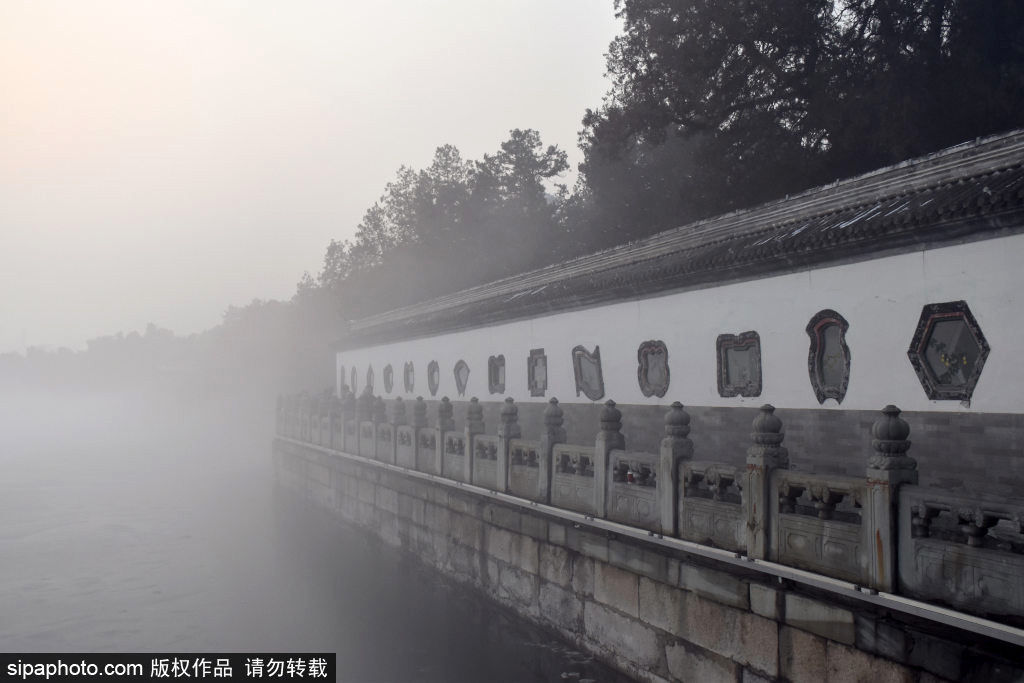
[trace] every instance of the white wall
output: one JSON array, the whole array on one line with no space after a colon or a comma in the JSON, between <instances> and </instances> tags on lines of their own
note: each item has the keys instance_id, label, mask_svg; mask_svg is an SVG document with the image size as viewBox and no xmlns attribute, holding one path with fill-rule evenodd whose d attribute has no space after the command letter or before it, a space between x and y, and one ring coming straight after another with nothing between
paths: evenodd
<instances>
[{"instance_id":1,"label":"white wall","mask_svg":"<svg viewBox=\"0 0 1024 683\"><path fill-rule=\"evenodd\" d=\"M804 328L818 310L833 308L850 323L846 338L852 357L850 382L841 408L876 410L891 402L906 410L932 410L1024 413L1024 363L1017 349L1021 347L1024 234L989 240L704 289L617 303L449 334L339 352L336 361L345 368L346 382L353 364L358 370L358 390L362 390L368 363L374 366L375 392L389 397L430 398L426 373L428 361L437 360L441 369L438 395L458 400L453 371L456 360L465 359L471 371L465 396L495 401L510 395L517 401L545 401L553 395L563 402L591 402L584 395L576 396L570 350L576 345L600 346L606 398L622 403L665 404L676 399L688 405L727 406L773 404L781 408L819 407L806 371L809 340ZM957 401L929 401L906 355L923 305L965 299L992 349L968 408ZM761 339L763 391L757 398L722 398L717 391L716 339L719 334L756 330ZM671 382L665 398L643 397L637 381L637 347L647 339L662 339L668 347ZM548 358L548 390L543 398L528 395L526 360L532 348L544 348ZM487 357L499 354L506 357L506 393L500 396L488 394ZM402 368L409 359L415 363L415 391L404 393ZM382 374L389 362L395 371L393 392L384 392ZM824 406L837 406L830 398Z\"/></svg>"}]
</instances>

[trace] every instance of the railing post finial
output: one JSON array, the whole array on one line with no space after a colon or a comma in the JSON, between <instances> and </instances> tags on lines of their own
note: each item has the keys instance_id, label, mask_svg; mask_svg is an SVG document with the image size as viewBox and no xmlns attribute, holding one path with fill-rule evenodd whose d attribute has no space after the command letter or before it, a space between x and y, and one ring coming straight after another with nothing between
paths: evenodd
<instances>
[{"instance_id":1,"label":"railing post finial","mask_svg":"<svg viewBox=\"0 0 1024 683\"><path fill-rule=\"evenodd\" d=\"M500 415L501 424L499 427L499 435L509 439L514 438L520 438L521 434L521 429L518 420L518 407L516 406L512 397L507 397L501 410Z\"/></svg>"},{"instance_id":2,"label":"railing post finial","mask_svg":"<svg viewBox=\"0 0 1024 683\"><path fill-rule=\"evenodd\" d=\"M416 401L413 407L413 419L412 426L416 428L426 428L428 423L427 416L427 406L422 396L417 396Z\"/></svg>"},{"instance_id":3,"label":"railing post finial","mask_svg":"<svg viewBox=\"0 0 1024 683\"><path fill-rule=\"evenodd\" d=\"M441 432L454 430L453 407L448 397L444 395L438 407L438 428Z\"/></svg>"}]
</instances>

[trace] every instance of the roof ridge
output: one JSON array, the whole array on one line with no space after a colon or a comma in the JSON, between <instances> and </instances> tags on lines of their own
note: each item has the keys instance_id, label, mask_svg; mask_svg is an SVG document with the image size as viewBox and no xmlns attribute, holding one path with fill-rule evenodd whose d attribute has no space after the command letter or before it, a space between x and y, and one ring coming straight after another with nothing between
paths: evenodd
<instances>
[{"instance_id":1,"label":"roof ridge","mask_svg":"<svg viewBox=\"0 0 1024 683\"><path fill-rule=\"evenodd\" d=\"M510 300L536 288L597 274L623 264L626 254L631 263L648 261L667 255L770 232L803 219L811 220L880 203L886 200L923 193L950 184L965 184L982 176L1012 169L1024 163L1024 129L976 139L925 155L758 205L699 220L605 249L440 296L436 298L364 317L350 322L353 330L366 329L386 320L406 317L411 312L421 315L511 295ZM893 186L897 179L904 180L899 186Z\"/></svg>"}]
</instances>

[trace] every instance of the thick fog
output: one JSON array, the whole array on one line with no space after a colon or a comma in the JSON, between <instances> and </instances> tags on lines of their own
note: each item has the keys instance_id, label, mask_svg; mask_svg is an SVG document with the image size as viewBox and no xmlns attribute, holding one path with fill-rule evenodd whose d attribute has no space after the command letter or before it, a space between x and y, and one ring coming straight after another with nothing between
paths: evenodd
<instances>
[{"instance_id":1,"label":"thick fog","mask_svg":"<svg viewBox=\"0 0 1024 683\"><path fill-rule=\"evenodd\" d=\"M317 272L329 241L349 239L402 164L424 168L441 144L457 145L469 159L493 152L514 128L534 128L577 160L576 137L583 112L605 93L604 54L618 26L610 2L422 3L157 3L109 0L97 2L4 2L0 9L0 340L0 649L18 651L318 651L338 653L339 680L546 680L564 673L585 678L602 669L363 535L284 504L275 494L270 457L276 393L329 388L335 381L330 341L339 335L341 318L330 301L288 306L303 271Z\"/></svg>"},{"instance_id":2,"label":"thick fog","mask_svg":"<svg viewBox=\"0 0 1024 683\"><path fill-rule=\"evenodd\" d=\"M273 416L273 398L251 391L187 392L166 386L64 391L21 389L0 394L0 554L5 558L0 576L0 643L5 651L122 652L336 652L339 681L552 680L565 675L618 679L591 660L501 612L364 534L311 514L274 493L270 456Z\"/></svg>"},{"instance_id":3,"label":"thick fog","mask_svg":"<svg viewBox=\"0 0 1024 683\"><path fill-rule=\"evenodd\" d=\"M304 270L316 273L329 240L351 238L363 216L401 165L425 167L439 145L454 144L470 159L494 151L512 128L535 128L579 161L576 139L584 109L598 105L607 87L603 56L618 27L611 3L527 1L512 3L394 1L385 3L307 2L286 6L273 2L139 2L132 0L0 3L0 88L4 104L0 120L0 353L38 346L81 348L90 337L144 329L149 322L185 335L217 325L227 305L291 297Z\"/></svg>"}]
</instances>

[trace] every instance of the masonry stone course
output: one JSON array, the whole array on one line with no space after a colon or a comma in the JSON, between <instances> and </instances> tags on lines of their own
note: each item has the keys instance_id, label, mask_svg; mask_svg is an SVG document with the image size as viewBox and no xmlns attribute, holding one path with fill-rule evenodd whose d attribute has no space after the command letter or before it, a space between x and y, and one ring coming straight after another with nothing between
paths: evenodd
<instances>
[{"instance_id":1,"label":"masonry stone course","mask_svg":"<svg viewBox=\"0 0 1024 683\"><path fill-rule=\"evenodd\" d=\"M848 610L794 594L788 594L785 598L785 622L796 627L842 643L853 644L856 640L856 631L853 613Z\"/></svg>"},{"instance_id":2,"label":"masonry stone course","mask_svg":"<svg viewBox=\"0 0 1024 683\"><path fill-rule=\"evenodd\" d=\"M572 586L574 591L578 594L587 597L593 597L594 593L595 579L595 561L591 558L579 555L575 555L572 560Z\"/></svg>"},{"instance_id":3,"label":"masonry stone course","mask_svg":"<svg viewBox=\"0 0 1024 683\"><path fill-rule=\"evenodd\" d=\"M663 583L640 577L638 591L640 619L674 636L682 635L682 624L687 617L686 612L686 603L683 592Z\"/></svg>"},{"instance_id":4,"label":"masonry stone course","mask_svg":"<svg viewBox=\"0 0 1024 683\"><path fill-rule=\"evenodd\" d=\"M734 607L745 609L750 608L750 590L747 582L716 571L689 564L681 567L680 573L679 586L684 589L695 593L703 597Z\"/></svg>"},{"instance_id":5,"label":"masonry stone course","mask_svg":"<svg viewBox=\"0 0 1024 683\"><path fill-rule=\"evenodd\" d=\"M573 592L553 583L542 581L540 585L538 598L541 617L547 621L572 632L580 632L582 628L582 618L584 601Z\"/></svg>"},{"instance_id":6,"label":"masonry stone course","mask_svg":"<svg viewBox=\"0 0 1024 683\"><path fill-rule=\"evenodd\" d=\"M778 623L748 612L725 606L684 591L684 608L686 619L682 621L679 636L686 640L762 672L775 676L778 670Z\"/></svg>"},{"instance_id":7,"label":"masonry stone course","mask_svg":"<svg viewBox=\"0 0 1024 683\"><path fill-rule=\"evenodd\" d=\"M912 669L884 659L873 657L854 648L829 640L827 648L826 680L830 683L915 683L918 676Z\"/></svg>"},{"instance_id":8,"label":"masonry stone course","mask_svg":"<svg viewBox=\"0 0 1024 683\"><path fill-rule=\"evenodd\" d=\"M547 543L542 543L539 548L539 572L542 578L550 582L566 587L572 585L572 557L567 549Z\"/></svg>"},{"instance_id":9,"label":"masonry stone course","mask_svg":"<svg viewBox=\"0 0 1024 683\"><path fill-rule=\"evenodd\" d=\"M665 650L667 666L670 674L674 679L682 681L697 681L711 683L736 683L741 668L740 665L726 658L681 641L668 644Z\"/></svg>"},{"instance_id":10,"label":"masonry stone course","mask_svg":"<svg viewBox=\"0 0 1024 683\"><path fill-rule=\"evenodd\" d=\"M600 563L595 566L594 597L598 601L634 617L639 617L639 607L638 578L634 573L622 570L608 564Z\"/></svg>"},{"instance_id":11,"label":"masonry stone course","mask_svg":"<svg viewBox=\"0 0 1024 683\"><path fill-rule=\"evenodd\" d=\"M827 661L827 643L825 639L794 628L783 626L779 630L780 654L780 674L783 679L795 683L818 683L823 679Z\"/></svg>"},{"instance_id":12,"label":"masonry stone course","mask_svg":"<svg viewBox=\"0 0 1024 683\"><path fill-rule=\"evenodd\" d=\"M778 590L756 583L750 583L748 590L749 600L751 609L754 613L767 618L775 620L779 620L781 613L781 596Z\"/></svg>"},{"instance_id":13,"label":"masonry stone course","mask_svg":"<svg viewBox=\"0 0 1024 683\"><path fill-rule=\"evenodd\" d=\"M660 581L668 582L668 559L662 554L653 552L616 540L608 540L608 560L611 564Z\"/></svg>"},{"instance_id":14,"label":"masonry stone course","mask_svg":"<svg viewBox=\"0 0 1024 683\"><path fill-rule=\"evenodd\" d=\"M613 650L645 669L657 671L663 655L657 631L634 619L629 618L616 611L597 603L587 601L584 607L584 634L596 647L606 650Z\"/></svg>"}]
</instances>

